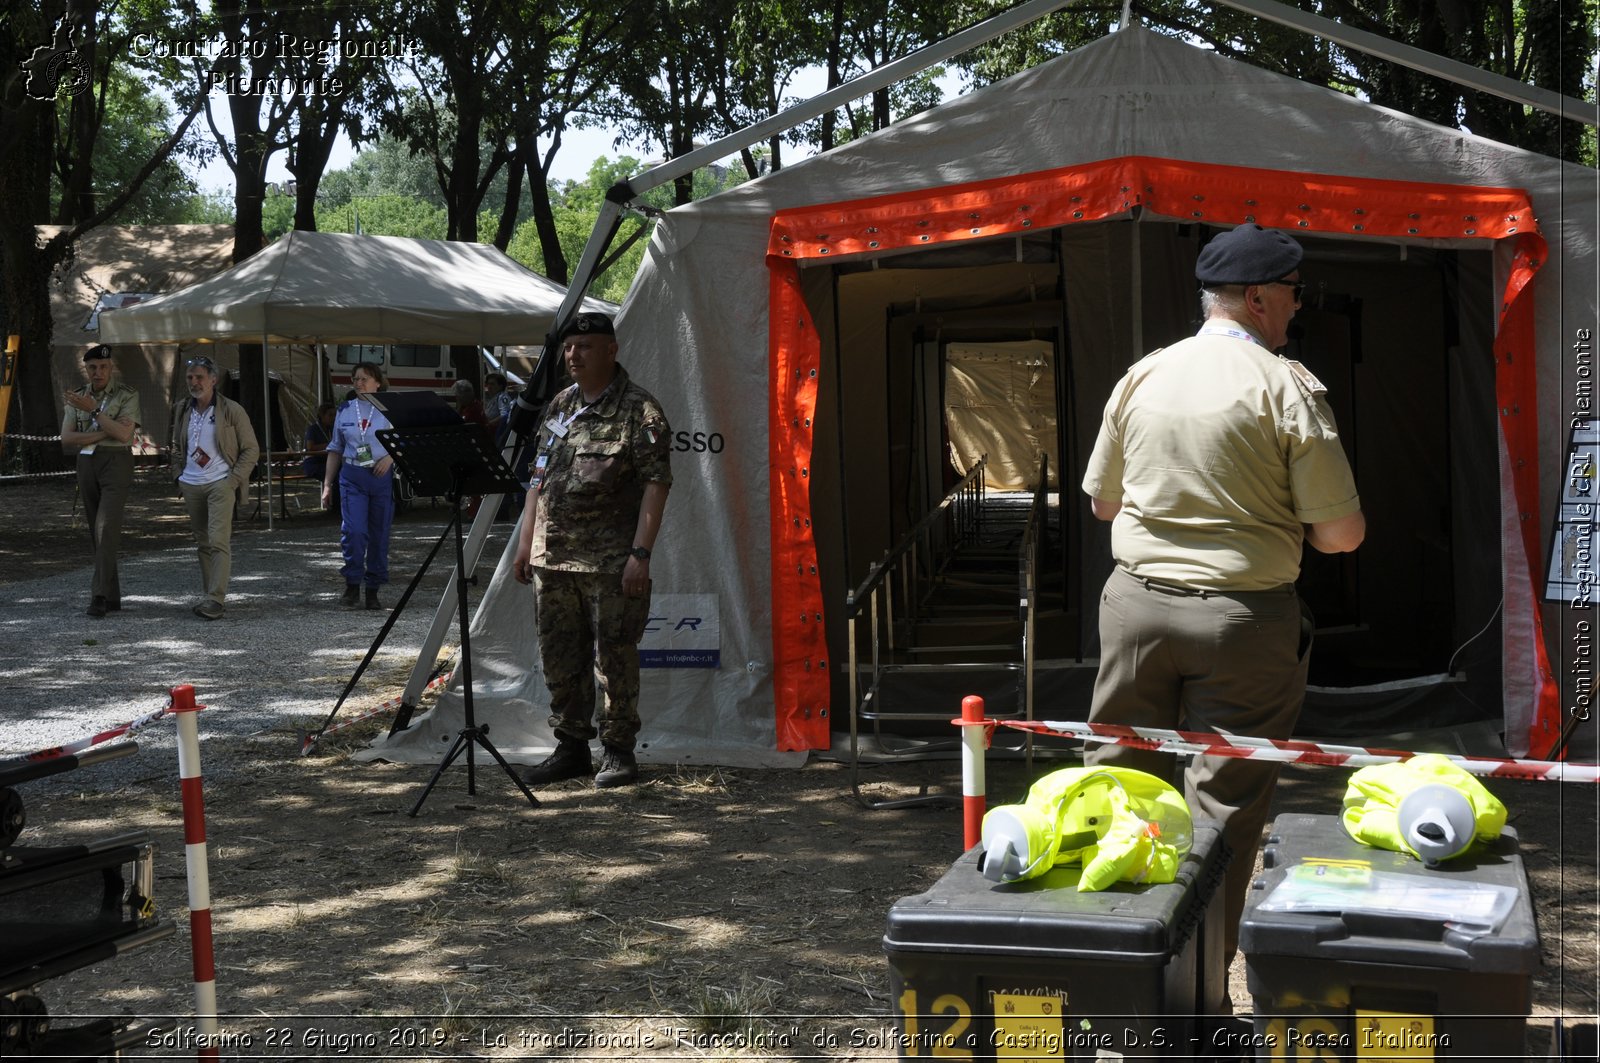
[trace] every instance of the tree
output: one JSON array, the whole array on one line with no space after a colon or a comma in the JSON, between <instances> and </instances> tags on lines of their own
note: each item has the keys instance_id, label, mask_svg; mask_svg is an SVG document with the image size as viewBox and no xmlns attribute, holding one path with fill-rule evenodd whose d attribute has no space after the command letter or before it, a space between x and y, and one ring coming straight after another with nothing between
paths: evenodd
<instances>
[{"instance_id":1,"label":"tree","mask_svg":"<svg viewBox=\"0 0 1600 1063\"><path fill-rule=\"evenodd\" d=\"M135 35L159 25L165 33L183 32L184 15L135 0L105 10L90 2L74 4L70 11L64 0L43 0L11 8L0 20L0 172L0 294L4 302L6 331L22 336L16 396L24 432L51 433L60 413L50 374L49 279L83 233L113 217L135 198L183 139L199 110L194 104L159 143L143 142L148 155L125 158L120 189L99 184L96 175L104 122L116 92L111 89L113 65L128 62L157 79L170 75L172 65L152 56L140 57L128 46ZM55 220L66 227L41 244L36 226ZM52 174L59 183L56 211L51 210Z\"/></svg>"},{"instance_id":2,"label":"tree","mask_svg":"<svg viewBox=\"0 0 1600 1063\"><path fill-rule=\"evenodd\" d=\"M596 158L585 180L561 182L552 186L551 199L554 209L554 219L566 257L575 260L589 239L608 190L642 168L639 160L625 155L614 159ZM624 217L611 249L617 261L593 279L587 293L615 303L623 300L641 264L653 222L642 215L631 213ZM511 257L539 273L549 276L540 240L531 220L521 224L506 250ZM697 200L743 183L745 176L741 171L707 167L694 173L692 193ZM666 210L673 206L674 190L659 186L643 196L650 210Z\"/></svg>"},{"instance_id":3,"label":"tree","mask_svg":"<svg viewBox=\"0 0 1600 1063\"><path fill-rule=\"evenodd\" d=\"M104 91L106 103L94 150L95 185L102 190L123 189L131 183L144 162L158 150L170 133L174 118L169 105L153 92L150 82L122 68L114 68ZM205 161L209 146L191 130L150 174L141 188L109 221L119 224L173 224L188 220L196 188L178 160ZM55 198L60 200L60 180L54 181ZM97 193L93 200L103 198L104 193Z\"/></svg>"},{"instance_id":4,"label":"tree","mask_svg":"<svg viewBox=\"0 0 1600 1063\"><path fill-rule=\"evenodd\" d=\"M430 161L448 214L447 240L476 240L479 210L490 183L509 160L502 118L507 60L505 30L514 0L488 0L482 3L448 0L436 4L402 0L394 11L400 21L388 29L415 37L421 48L390 69L388 98L396 104L384 113L383 131Z\"/></svg>"},{"instance_id":5,"label":"tree","mask_svg":"<svg viewBox=\"0 0 1600 1063\"><path fill-rule=\"evenodd\" d=\"M569 120L605 92L625 60L633 54L642 25L621 7L611 10L547 0L526 6L510 44L514 50L508 123L508 193L495 228L494 245L506 250L516 230L525 178L528 202L548 276L563 284L569 279L567 256L554 220L554 206L550 197L550 171L562 144L562 134ZM541 139L549 145L541 150Z\"/></svg>"},{"instance_id":6,"label":"tree","mask_svg":"<svg viewBox=\"0 0 1600 1063\"><path fill-rule=\"evenodd\" d=\"M364 139L366 122L379 107L382 96L379 76L389 44L372 31L370 19L338 0L316 0L291 10L278 46L285 52L284 69L294 81L317 90L304 92L290 122L287 167L295 179L295 229L316 229L318 192L333 148L342 133L358 144Z\"/></svg>"},{"instance_id":7,"label":"tree","mask_svg":"<svg viewBox=\"0 0 1600 1063\"><path fill-rule=\"evenodd\" d=\"M727 59L721 70L722 81L715 95L716 112L725 136L776 115L796 100L787 91L801 70L822 60L822 35L819 22L802 0L737 0L729 28ZM776 133L767 139L764 152L750 147L740 150L747 177L753 179L766 170L777 171L783 167L783 144L803 142L799 133Z\"/></svg>"},{"instance_id":8,"label":"tree","mask_svg":"<svg viewBox=\"0 0 1600 1063\"><path fill-rule=\"evenodd\" d=\"M616 90L595 105L595 117L615 124L626 138L659 147L665 158L678 158L694 150L697 140L716 128L718 108L713 94L724 81L734 0L712 0L694 5L683 0L653 0L653 19L658 31L638 48L636 55L619 70ZM674 182L675 204L684 204L692 200L692 178L685 174Z\"/></svg>"}]
</instances>

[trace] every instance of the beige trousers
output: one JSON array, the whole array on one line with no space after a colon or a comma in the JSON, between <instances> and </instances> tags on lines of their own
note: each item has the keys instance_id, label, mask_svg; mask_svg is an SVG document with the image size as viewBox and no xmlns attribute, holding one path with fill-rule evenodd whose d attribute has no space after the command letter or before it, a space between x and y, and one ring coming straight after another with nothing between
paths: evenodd
<instances>
[{"instance_id":1,"label":"beige trousers","mask_svg":"<svg viewBox=\"0 0 1600 1063\"><path fill-rule=\"evenodd\" d=\"M198 486L180 483L180 487L197 544L204 592L211 601L221 604L225 602L231 571L231 532L236 496L234 485L230 477L211 484Z\"/></svg>"},{"instance_id":2,"label":"beige trousers","mask_svg":"<svg viewBox=\"0 0 1600 1063\"><path fill-rule=\"evenodd\" d=\"M1100 607L1101 661L1089 721L1281 739L1290 737L1304 700L1310 647L1310 620L1291 585L1269 591L1192 593L1140 580L1119 566L1105 584ZM1238 926L1278 772L1276 763L1235 758L1195 756L1183 774L1182 788L1194 818L1217 820L1232 854L1225 883L1225 955L1230 962L1237 946ZM1177 784L1172 755L1107 744L1093 747L1085 755L1087 765L1113 764L1145 771Z\"/></svg>"}]
</instances>

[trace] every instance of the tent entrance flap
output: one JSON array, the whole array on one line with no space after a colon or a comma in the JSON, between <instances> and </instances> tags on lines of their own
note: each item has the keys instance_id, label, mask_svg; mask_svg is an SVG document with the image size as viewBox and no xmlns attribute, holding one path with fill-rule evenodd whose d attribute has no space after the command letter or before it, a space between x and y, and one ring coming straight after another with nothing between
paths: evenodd
<instances>
[{"instance_id":1,"label":"tent entrance flap","mask_svg":"<svg viewBox=\"0 0 1600 1063\"><path fill-rule=\"evenodd\" d=\"M1126 292L1137 275L1145 344L1155 348L1187 332L1196 318L1191 262L1208 231L1251 219L1302 236L1315 274L1292 351L1328 383L1367 506L1385 512L1392 534L1372 536L1354 562L1307 566L1306 592L1326 613L1314 665L1323 684L1352 686L1446 671L1468 637L1490 621L1499 595L1533 596L1537 561L1498 572L1498 511L1538 512L1531 300L1521 296L1543 252L1525 197L1515 190L1431 185L1207 165L1134 157L963 185L779 212L768 247L772 373L771 457L775 660L800 662L776 700L780 748L821 748L827 741L828 672L803 663L844 658L826 608L859 573L829 570L851 556L857 569L894 537L894 506L850 507L849 543L844 542L828 493L847 462L850 479L883 481L848 487L894 499L894 469L910 467L884 427L892 313L861 323L848 312L852 301L895 274L900 299L928 307L931 292L998 270L997 266L918 271L892 257L852 272L849 259L1052 231L1062 237L1059 262L1012 264L1046 273L1036 291L1063 293L1067 381L1057 410L1069 454L1086 455L1111 384L1136 357ZM1075 646L1042 646L1043 656L1094 656L1093 602L1109 563L1109 546L1089 527L1080 529L1082 578L1076 606L1088 617ZM1559 712L1540 630L1534 624L1525 654L1537 679L1520 709L1535 747ZM1493 659L1482 654L1468 682L1479 705L1500 695ZM797 265L827 257L836 275L827 307ZM1491 283L1490 250L1497 239L1515 245L1515 264L1503 282ZM1084 521L1075 486L1080 468L1062 471L1063 521ZM1502 447L1513 457L1504 487L1476 460ZM1138 255L1119 220L1134 206L1143 207ZM850 429L833 444L835 400ZM920 342L933 342L924 312ZM818 387L841 391L819 402ZM855 441L876 432L876 447Z\"/></svg>"},{"instance_id":2,"label":"tent entrance flap","mask_svg":"<svg viewBox=\"0 0 1600 1063\"><path fill-rule=\"evenodd\" d=\"M945 395L943 415L956 473L963 475L986 455L986 484L991 490L1016 491L1032 489L1040 452L1049 455L1049 490L1059 485L1054 343L1036 340L950 343L945 349L943 380Z\"/></svg>"}]
</instances>

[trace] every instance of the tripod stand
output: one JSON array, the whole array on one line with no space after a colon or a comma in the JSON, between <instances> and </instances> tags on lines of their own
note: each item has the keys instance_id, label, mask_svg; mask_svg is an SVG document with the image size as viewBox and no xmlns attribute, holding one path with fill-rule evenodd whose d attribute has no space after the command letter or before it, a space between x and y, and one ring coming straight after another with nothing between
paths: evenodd
<instances>
[{"instance_id":1,"label":"tripod stand","mask_svg":"<svg viewBox=\"0 0 1600 1063\"><path fill-rule=\"evenodd\" d=\"M378 431L377 437L406 476L422 493L447 495L452 510L451 527L455 539L457 607L460 632L464 725L409 814L414 818L445 771L463 752L467 760L468 794L475 794L475 747L482 747L503 769L534 808L540 804L488 738L488 726L476 723L473 698L472 663L463 544L461 503L467 496L495 494L517 489L518 484L481 424L460 423L410 428L397 427Z\"/></svg>"}]
</instances>

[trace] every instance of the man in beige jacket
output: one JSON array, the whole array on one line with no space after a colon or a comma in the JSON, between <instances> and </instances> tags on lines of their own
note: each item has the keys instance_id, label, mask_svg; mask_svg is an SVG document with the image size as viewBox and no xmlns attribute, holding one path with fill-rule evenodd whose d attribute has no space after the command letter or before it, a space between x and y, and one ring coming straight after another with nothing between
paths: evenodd
<instances>
[{"instance_id":1,"label":"man in beige jacket","mask_svg":"<svg viewBox=\"0 0 1600 1063\"><path fill-rule=\"evenodd\" d=\"M174 406L171 451L176 477L197 543L205 599L193 608L195 615L212 621L223 616L231 566L231 531L235 506L246 501L249 479L261 452L245 408L217 392L218 369L210 357L200 356L186 362L186 375L189 397Z\"/></svg>"}]
</instances>

